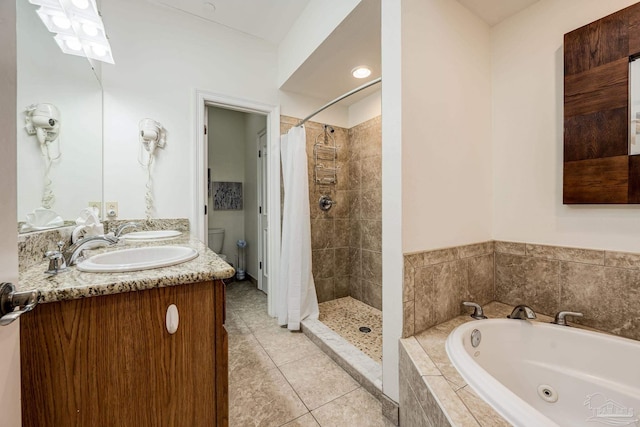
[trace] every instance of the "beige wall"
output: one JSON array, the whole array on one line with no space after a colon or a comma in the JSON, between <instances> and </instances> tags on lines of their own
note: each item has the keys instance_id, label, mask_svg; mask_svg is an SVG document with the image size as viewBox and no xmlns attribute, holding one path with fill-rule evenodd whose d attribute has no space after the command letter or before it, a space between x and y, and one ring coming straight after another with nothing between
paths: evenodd
<instances>
[{"instance_id":1,"label":"beige wall","mask_svg":"<svg viewBox=\"0 0 640 427\"><path fill-rule=\"evenodd\" d=\"M457 2L448 0L408 0L402 2L402 220L403 252L410 252L491 239L492 204L491 112L491 75L489 26Z\"/></svg>"},{"instance_id":2,"label":"beige wall","mask_svg":"<svg viewBox=\"0 0 640 427\"><path fill-rule=\"evenodd\" d=\"M494 27L491 32L492 47L491 52L493 100L493 160L494 216L493 238L498 239L617 250L640 251L640 234L639 206L564 206L562 202L563 116L563 34L636 2L632 0L542 0L526 10Z\"/></svg>"}]
</instances>

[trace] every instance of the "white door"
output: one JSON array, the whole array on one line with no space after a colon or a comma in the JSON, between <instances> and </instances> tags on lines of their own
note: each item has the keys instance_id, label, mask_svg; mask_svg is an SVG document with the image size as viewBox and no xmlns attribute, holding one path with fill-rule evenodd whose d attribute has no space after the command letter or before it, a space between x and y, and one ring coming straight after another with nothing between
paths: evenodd
<instances>
[{"instance_id":1,"label":"white door","mask_svg":"<svg viewBox=\"0 0 640 427\"><path fill-rule=\"evenodd\" d=\"M208 146L209 144L209 113L210 109L205 105L204 112L204 126L203 131L204 135L203 142L203 148L204 158L206 159L205 166L206 181L205 186L205 199L203 224L204 228L204 235L203 241L206 246L209 247L208 235L209 223L209 208L213 206L212 195L213 184L211 178L211 172Z\"/></svg>"},{"instance_id":2,"label":"white door","mask_svg":"<svg viewBox=\"0 0 640 427\"><path fill-rule=\"evenodd\" d=\"M0 215L0 282L10 282L17 283L18 273L17 253L16 158L16 100L15 7L15 1L0 1L0 13L3 23L0 27L0 49L3 53L0 63L0 109L3 113L0 118L0 169L2 176L0 183L0 199L2 203L2 211ZM0 326L0 425L8 427L17 427L21 425L20 389L20 337L18 320L7 326Z\"/></svg>"},{"instance_id":3,"label":"white door","mask_svg":"<svg viewBox=\"0 0 640 427\"><path fill-rule=\"evenodd\" d=\"M258 178L258 225L259 235L258 258L259 263L258 284L258 288L268 294L268 278L269 274L267 254L268 254L268 165L267 138L266 131L262 130L258 136Z\"/></svg>"}]
</instances>

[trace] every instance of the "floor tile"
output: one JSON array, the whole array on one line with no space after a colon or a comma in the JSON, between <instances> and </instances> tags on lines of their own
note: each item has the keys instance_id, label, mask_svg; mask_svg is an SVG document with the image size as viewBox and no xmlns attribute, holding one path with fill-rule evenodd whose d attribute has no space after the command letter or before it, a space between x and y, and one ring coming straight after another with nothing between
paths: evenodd
<instances>
[{"instance_id":1,"label":"floor tile","mask_svg":"<svg viewBox=\"0 0 640 427\"><path fill-rule=\"evenodd\" d=\"M278 427L307 413L307 409L278 369L273 369L260 372L253 376L239 381L229 382L229 427L245 427L249 426Z\"/></svg>"},{"instance_id":2,"label":"floor tile","mask_svg":"<svg viewBox=\"0 0 640 427\"><path fill-rule=\"evenodd\" d=\"M292 332L285 328L263 328L255 331L254 334L256 338L276 365L280 366L284 364L304 358L323 353L320 349L303 334L299 332Z\"/></svg>"},{"instance_id":3,"label":"floor tile","mask_svg":"<svg viewBox=\"0 0 640 427\"><path fill-rule=\"evenodd\" d=\"M235 311L227 309L226 316L225 327L229 335L239 335L252 334L251 330L245 323L239 315Z\"/></svg>"},{"instance_id":4,"label":"floor tile","mask_svg":"<svg viewBox=\"0 0 640 427\"><path fill-rule=\"evenodd\" d=\"M291 332L278 326L276 320L267 315L267 296L249 282L233 282L227 286L227 319L225 325L229 335L229 427L263 426L268 427L319 427L386 426L391 424L380 424L380 419L385 420L381 413L380 403L360 386L303 334ZM315 409L313 415L308 409ZM313 417L317 411L319 418Z\"/></svg>"},{"instance_id":5,"label":"floor tile","mask_svg":"<svg viewBox=\"0 0 640 427\"><path fill-rule=\"evenodd\" d=\"M256 375L261 372L272 369L276 367L262 347L258 342L253 335L229 335L228 340L229 382L230 384Z\"/></svg>"},{"instance_id":6,"label":"floor tile","mask_svg":"<svg viewBox=\"0 0 640 427\"><path fill-rule=\"evenodd\" d=\"M313 411L312 414L322 427L337 426L364 427L385 427L390 424L382 414L381 405L379 401L361 387L351 392L328 403Z\"/></svg>"},{"instance_id":7,"label":"floor tile","mask_svg":"<svg viewBox=\"0 0 640 427\"><path fill-rule=\"evenodd\" d=\"M240 317L249 328L253 331L263 328L268 327L278 327L276 319L269 316L266 310L266 304L264 309L242 309L234 310Z\"/></svg>"},{"instance_id":8,"label":"floor tile","mask_svg":"<svg viewBox=\"0 0 640 427\"><path fill-rule=\"evenodd\" d=\"M315 419L311 414L312 413L308 413L303 416L284 425L283 427L318 427L319 425Z\"/></svg>"},{"instance_id":9,"label":"floor tile","mask_svg":"<svg viewBox=\"0 0 640 427\"><path fill-rule=\"evenodd\" d=\"M285 364L279 367L281 371L305 404L311 410L317 408L332 400L358 388L359 384L341 368L327 356L323 353Z\"/></svg>"}]
</instances>

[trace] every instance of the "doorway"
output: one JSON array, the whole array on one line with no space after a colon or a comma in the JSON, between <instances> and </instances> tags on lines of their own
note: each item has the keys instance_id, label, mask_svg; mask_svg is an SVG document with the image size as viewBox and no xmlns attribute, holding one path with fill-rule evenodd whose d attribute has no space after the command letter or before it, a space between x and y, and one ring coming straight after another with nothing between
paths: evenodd
<instances>
[{"instance_id":1,"label":"doorway","mask_svg":"<svg viewBox=\"0 0 640 427\"><path fill-rule=\"evenodd\" d=\"M196 121L196 164L194 169L195 193L193 235L209 245L209 231L213 228L224 228L225 232L222 254L227 255L227 261L237 267L238 259L237 240L244 240L248 243L245 252L246 259L245 266L246 272L268 296L268 315L275 316L278 270L280 259L280 208L279 135L280 120L279 107L197 90ZM224 209L224 202L216 204L215 192L222 187L232 192L241 187L241 210L236 202L229 205L234 209ZM236 131L227 137L220 136L218 131L228 132L234 122ZM218 135L219 144L214 142L209 154L209 137Z\"/></svg>"}]
</instances>

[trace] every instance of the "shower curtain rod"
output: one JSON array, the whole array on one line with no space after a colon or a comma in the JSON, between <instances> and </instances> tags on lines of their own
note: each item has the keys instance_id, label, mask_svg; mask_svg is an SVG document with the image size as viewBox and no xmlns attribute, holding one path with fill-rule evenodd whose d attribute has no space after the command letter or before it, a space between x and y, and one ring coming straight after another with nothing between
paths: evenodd
<instances>
[{"instance_id":1,"label":"shower curtain rod","mask_svg":"<svg viewBox=\"0 0 640 427\"><path fill-rule=\"evenodd\" d=\"M296 125L296 127L300 126L307 122L308 120L329 107L354 94L371 86L376 84L381 83L382 79L383 78L379 77L352 90L346 93L331 101L314 112L298 122Z\"/></svg>"}]
</instances>

